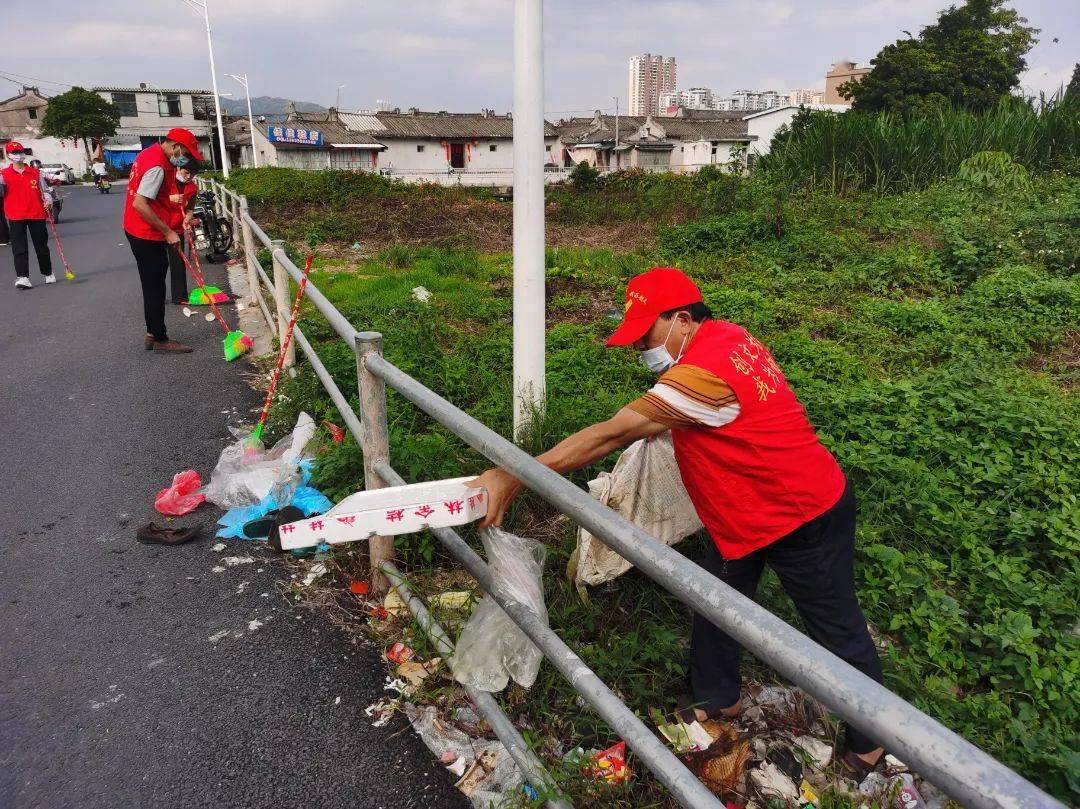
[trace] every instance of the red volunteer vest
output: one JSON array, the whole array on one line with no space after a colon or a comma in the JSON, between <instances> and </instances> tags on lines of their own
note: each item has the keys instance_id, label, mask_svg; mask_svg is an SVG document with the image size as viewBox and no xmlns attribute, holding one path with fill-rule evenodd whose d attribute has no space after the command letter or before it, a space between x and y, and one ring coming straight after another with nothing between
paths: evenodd
<instances>
[{"instance_id":1,"label":"red volunteer vest","mask_svg":"<svg viewBox=\"0 0 1080 809\"><path fill-rule=\"evenodd\" d=\"M169 200L170 194L176 193L175 171L159 144L153 144L139 153L132 165L129 177L123 217L123 226L126 233L138 238L155 241L165 241L165 237L148 223L135 211L133 204L141 179L151 167L159 166L165 171L165 178L155 198L149 201L151 208L162 221L168 224L172 215L171 209L173 205Z\"/></svg>"},{"instance_id":2,"label":"red volunteer vest","mask_svg":"<svg viewBox=\"0 0 1080 809\"><path fill-rule=\"evenodd\" d=\"M25 166L22 172L16 171L10 164L1 171L5 186L3 204L4 215L9 220L43 220L47 218L41 194L39 169L31 166Z\"/></svg>"},{"instance_id":3,"label":"red volunteer vest","mask_svg":"<svg viewBox=\"0 0 1080 809\"><path fill-rule=\"evenodd\" d=\"M845 476L833 456L820 442L802 406L793 393L768 349L745 329L733 323L707 320L700 327L679 363L696 366L716 375L731 387L739 400L740 414L729 424L716 428L672 429L675 453L684 484L700 518L724 559L738 559L777 540L836 505L845 487Z\"/></svg>"},{"instance_id":4,"label":"red volunteer vest","mask_svg":"<svg viewBox=\"0 0 1080 809\"><path fill-rule=\"evenodd\" d=\"M182 232L184 216L191 200L197 192L196 184L193 182L187 182L181 190L177 182L173 193L181 195L181 201L178 203L173 203L170 199L170 218L164 221L178 234Z\"/></svg>"}]
</instances>

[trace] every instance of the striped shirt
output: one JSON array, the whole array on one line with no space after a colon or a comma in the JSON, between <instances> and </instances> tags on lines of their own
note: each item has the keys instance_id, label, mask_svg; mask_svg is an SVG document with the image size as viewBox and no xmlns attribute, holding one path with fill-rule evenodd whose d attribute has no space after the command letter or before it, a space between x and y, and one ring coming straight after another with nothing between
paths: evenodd
<instances>
[{"instance_id":1,"label":"striped shirt","mask_svg":"<svg viewBox=\"0 0 1080 809\"><path fill-rule=\"evenodd\" d=\"M741 412L736 394L724 381L712 373L694 365L678 364L666 371L646 394L630 403L628 407L649 419L672 428L720 427L732 422Z\"/></svg>"}]
</instances>

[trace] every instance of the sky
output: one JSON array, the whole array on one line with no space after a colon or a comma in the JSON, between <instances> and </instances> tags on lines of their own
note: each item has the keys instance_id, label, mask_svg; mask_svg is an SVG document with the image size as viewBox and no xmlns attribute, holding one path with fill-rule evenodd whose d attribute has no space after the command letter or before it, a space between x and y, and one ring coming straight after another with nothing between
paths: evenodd
<instances>
[{"instance_id":1,"label":"sky","mask_svg":"<svg viewBox=\"0 0 1080 809\"><path fill-rule=\"evenodd\" d=\"M459 111L512 109L512 0L209 0L220 91L241 96L244 90L225 73L248 73L253 95L272 95L332 105L340 84L342 109L373 108L379 100L404 108ZM549 119L589 114L596 109L626 109L628 58L645 51L678 58L678 87L707 86L721 92L743 89L822 88L830 63L846 58L865 64L884 45L933 21L946 0L657 0L545 0L545 113ZM147 82L163 87L210 88L210 73L202 18L183 0L100 0L81 4L68 0L39 0L34 4L33 28L47 36L7 37L0 57L0 98L20 91L14 79L37 85L48 94L63 91L69 85L130 85ZM1067 0L1015 0L1011 4L1041 31L1021 81L1027 92L1053 91L1067 81L1080 54L1080 3Z\"/></svg>"}]
</instances>

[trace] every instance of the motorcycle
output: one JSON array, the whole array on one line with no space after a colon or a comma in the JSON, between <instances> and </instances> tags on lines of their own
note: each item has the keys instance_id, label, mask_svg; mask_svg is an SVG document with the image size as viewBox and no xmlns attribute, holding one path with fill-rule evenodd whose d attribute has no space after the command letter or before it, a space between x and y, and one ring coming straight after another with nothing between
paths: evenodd
<instances>
[{"instance_id":1,"label":"motorcycle","mask_svg":"<svg viewBox=\"0 0 1080 809\"><path fill-rule=\"evenodd\" d=\"M106 176L100 175L95 178L94 183L100 193L105 194L110 193L111 187L111 182Z\"/></svg>"},{"instance_id":2,"label":"motorcycle","mask_svg":"<svg viewBox=\"0 0 1080 809\"><path fill-rule=\"evenodd\" d=\"M232 230L229 222L216 214L214 193L208 190L198 192L192 212L192 229L194 233L194 249L205 253L206 263L213 263L218 256L227 254L232 244Z\"/></svg>"}]
</instances>

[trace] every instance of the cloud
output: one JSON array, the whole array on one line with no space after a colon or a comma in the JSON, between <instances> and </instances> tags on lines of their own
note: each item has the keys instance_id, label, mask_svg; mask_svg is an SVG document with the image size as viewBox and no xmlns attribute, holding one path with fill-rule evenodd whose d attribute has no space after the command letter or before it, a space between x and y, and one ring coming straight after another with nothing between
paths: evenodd
<instances>
[{"instance_id":1,"label":"cloud","mask_svg":"<svg viewBox=\"0 0 1080 809\"><path fill-rule=\"evenodd\" d=\"M126 56L157 56L164 52L179 52L185 49L199 47L202 39L197 31L184 28L171 28L158 25L113 21L88 21L73 24L61 30L55 45L65 51L65 56L80 55L86 56L111 54L121 49Z\"/></svg>"}]
</instances>

